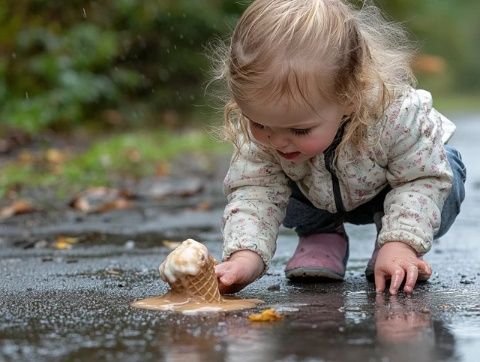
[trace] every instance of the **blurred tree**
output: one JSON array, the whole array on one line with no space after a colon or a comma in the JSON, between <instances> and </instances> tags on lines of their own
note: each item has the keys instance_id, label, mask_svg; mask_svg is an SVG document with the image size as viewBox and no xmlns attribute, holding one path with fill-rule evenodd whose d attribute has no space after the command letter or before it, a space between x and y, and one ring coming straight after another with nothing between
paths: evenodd
<instances>
[{"instance_id":1,"label":"blurred tree","mask_svg":"<svg viewBox=\"0 0 480 362\"><path fill-rule=\"evenodd\" d=\"M47 127L67 127L85 120L103 120L119 123L140 123L157 118L160 111L171 109L189 109L194 103L202 103L202 85L207 74L208 60L204 53L204 45L215 37L227 33L241 10L241 6L226 0L221 1L177 0L148 1L122 0L53 2L48 0L8 0L6 6L0 6L0 124L23 129L31 133Z\"/></svg>"},{"instance_id":2,"label":"blurred tree","mask_svg":"<svg viewBox=\"0 0 480 362\"><path fill-rule=\"evenodd\" d=\"M209 62L204 45L214 38L227 36L239 15L249 2L238 3L230 0L101 0L72 0L65 2L46 0L3 0L0 4L0 131L6 126L20 128L32 133L50 127L68 127L86 121L98 121L129 125L159 119L170 110L189 110L194 105L204 103L203 88L208 76ZM423 51L445 59L446 73L435 77L444 89L452 92L461 90L470 91L480 89L480 46L480 28L477 17L480 12L480 2L473 0L456 1L377 0L378 5L392 18L403 23L414 35Z\"/></svg>"},{"instance_id":3,"label":"blurred tree","mask_svg":"<svg viewBox=\"0 0 480 362\"><path fill-rule=\"evenodd\" d=\"M477 63L480 58L480 24L477 19L480 12L480 3L476 0L465 0L461 2L450 0L437 1L431 0L418 1L410 0L378 0L377 4L393 19L402 23L412 34L412 38L417 41L422 52L442 57L447 65L446 73L442 75L435 74L434 76L442 78L433 83L440 87L439 91L446 93L451 92L477 92L480 88L480 68ZM422 74L418 74L421 80L425 78Z\"/></svg>"}]
</instances>

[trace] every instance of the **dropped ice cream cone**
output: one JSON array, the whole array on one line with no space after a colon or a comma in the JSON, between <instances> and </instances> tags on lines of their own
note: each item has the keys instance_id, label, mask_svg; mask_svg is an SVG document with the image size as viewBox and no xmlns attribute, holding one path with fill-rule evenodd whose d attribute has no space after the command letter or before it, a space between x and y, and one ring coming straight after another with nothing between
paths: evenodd
<instances>
[{"instance_id":1,"label":"dropped ice cream cone","mask_svg":"<svg viewBox=\"0 0 480 362\"><path fill-rule=\"evenodd\" d=\"M214 270L215 260L208 252L207 248L203 244L199 243L192 239L187 239L179 246L168 255L164 262L160 265L159 270L161 278L169 284L173 293L186 294L193 298L199 298L206 302L221 302L222 299L219 292L217 279Z\"/></svg>"},{"instance_id":2,"label":"dropped ice cream cone","mask_svg":"<svg viewBox=\"0 0 480 362\"><path fill-rule=\"evenodd\" d=\"M252 308L263 301L256 299L242 299L231 297L222 298L219 292L217 280L214 269L215 261L204 245L191 239L187 239L174 249L161 264L159 268L160 276L172 289L164 295L135 301L132 306L138 308L167 311L180 312L187 314L208 313Z\"/></svg>"},{"instance_id":3,"label":"dropped ice cream cone","mask_svg":"<svg viewBox=\"0 0 480 362\"><path fill-rule=\"evenodd\" d=\"M217 302L221 300L217 280L214 269L215 261L210 255L207 262L197 275L187 275L183 278L180 281L184 289L190 296L203 298L206 302Z\"/></svg>"}]
</instances>

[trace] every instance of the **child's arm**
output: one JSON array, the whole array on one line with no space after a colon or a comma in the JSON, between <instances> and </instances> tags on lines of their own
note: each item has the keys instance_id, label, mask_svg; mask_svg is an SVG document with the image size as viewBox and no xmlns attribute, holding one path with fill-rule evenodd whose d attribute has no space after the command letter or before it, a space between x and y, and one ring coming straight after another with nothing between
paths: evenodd
<instances>
[{"instance_id":1,"label":"child's arm","mask_svg":"<svg viewBox=\"0 0 480 362\"><path fill-rule=\"evenodd\" d=\"M411 90L401 102L395 103L389 109L382 125L380 144L385 153L382 160L385 164L387 180L392 189L387 194L384 203L384 216L382 220L382 227L378 236L378 243L381 247L375 273L377 290L385 290L385 280L392 278L390 291L396 293L401 283L406 277L405 291L410 293L418 278L416 272L428 274L431 270L419 257L428 252L435 234L440 228L442 208L452 185L452 172L444 148L443 138L445 134L442 128L442 116L432 108L432 101L428 92Z\"/></svg>"},{"instance_id":2,"label":"child's arm","mask_svg":"<svg viewBox=\"0 0 480 362\"><path fill-rule=\"evenodd\" d=\"M261 257L255 252L248 250L241 250L232 254L228 260L220 264L215 267L216 274L219 282L219 289L222 294L227 294L236 293L257 279L264 272L265 265Z\"/></svg>"},{"instance_id":3,"label":"child's arm","mask_svg":"<svg viewBox=\"0 0 480 362\"><path fill-rule=\"evenodd\" d=\"M218 266L217 273L220 278L220 287L229 292L239 290L259 277L267 268L276 248L276 242L279 226L284 218L286 207L291 191L287 184L288 180L279 162L264 148L252 143L245 143L233 158L228 172L224 182L224 188L228 202L224 211L222 232L224 241L223 254L222 258L225 263ZM238 256L250 253L249 260L238 260ZM222 281L222 273L226 273Z\"/></svg>"},{"instance_id":4,"label":"child's arm","mask_svg":"<svg viewBox=\"0 0 480 362\"><path fill-rule=\"evenodd\" d=\"M378 253L375 265L375 283L377 292L384 292L387 280L391 279L389 291L393 296L397 293L403 281L405 280L404 291L407 293L412 293L414 286L419 278L428 279L432 273L430 265L422 259L418 257L414 249L405 243L401 242L388 242L381 247Z\"/></svg>"}]
</instances>

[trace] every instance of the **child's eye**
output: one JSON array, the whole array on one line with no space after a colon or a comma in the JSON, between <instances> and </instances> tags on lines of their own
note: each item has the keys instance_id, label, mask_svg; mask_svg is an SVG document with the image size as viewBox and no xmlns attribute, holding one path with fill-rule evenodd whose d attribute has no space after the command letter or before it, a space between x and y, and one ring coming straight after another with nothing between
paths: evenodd
<instances>
[{"instance_id":1,"label":"child's eye","mask_svg":"<svg viewBox=\"0 0 480 362\"><path fill-rule=\"evenodd\" d=\"M265 128L264 126L260 124L250 120L250 124L254 127L259 129L263 129Z\"/></svg>"},{"instance_id":2,"label":"child's eye","mask_svg":"<svg viewBox=\"0 0 480 362\"><path fill-rule=\"evenodd\" d=\"M301 136L307 135L311 132L311 128L301 129L292 128L291 131L294 135Z\"/></svg>"}]
</instances>

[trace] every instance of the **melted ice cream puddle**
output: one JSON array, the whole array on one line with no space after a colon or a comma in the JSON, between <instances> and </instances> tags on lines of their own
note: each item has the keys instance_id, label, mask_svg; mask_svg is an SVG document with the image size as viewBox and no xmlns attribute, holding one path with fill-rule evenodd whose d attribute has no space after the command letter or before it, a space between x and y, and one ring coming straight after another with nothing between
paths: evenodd
<instances>
[{"instance_id":1,"label":"melted ice cream puddle","mask_svg":"<svg viewBox=\"0 0 480 362\"><path fill-rule=\"evenodd\" d=\"M132 303L133 307L146 309L179 312L186 314L208 313L252 308L264 301L253 299L242 299L231 297L222 297L219 292L217 279L214 270L215 261L209 254L206 247L192 239L188 239L169 254L159 267L160 277L170 285L171 290L165 295L143 299Z\"/></svg>"}]
</instances>

